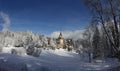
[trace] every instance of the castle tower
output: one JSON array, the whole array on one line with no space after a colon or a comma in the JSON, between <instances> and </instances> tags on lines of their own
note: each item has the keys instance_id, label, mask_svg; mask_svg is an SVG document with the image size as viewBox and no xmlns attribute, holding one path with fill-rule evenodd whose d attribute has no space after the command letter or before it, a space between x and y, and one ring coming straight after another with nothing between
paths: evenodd
<instances>
[{"instance_id":1,"label":"castle tower","mask_svg":"<svg viewBox=\"0 0 120 71\"><path fill-rule=\"evenodd\" d=\"M60 33L60 34L57 40L57 48L63 48L64 46L64 39L61 32Z\"/></svg>"}]
</instances>

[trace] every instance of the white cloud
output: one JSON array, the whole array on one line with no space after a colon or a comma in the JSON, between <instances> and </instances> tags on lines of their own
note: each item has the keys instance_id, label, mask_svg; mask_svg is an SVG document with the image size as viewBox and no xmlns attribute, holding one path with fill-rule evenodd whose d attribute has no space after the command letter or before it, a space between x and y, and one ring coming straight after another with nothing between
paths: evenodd
<instances>
[{"instance_id":1,"label":"white cloud","mask_svg":"<svg viewBox=\"0 0 120 71\"><path fill-rule=\"evenodd\" d=\"M82 33L83 35L84 30L76 30L74 31L61 31L61 33L62 33L64 38L66 39L69 38L76 40L78 39L82 39L83 37ZM56 31L52 33L51 36L53 38L58 38L58 37L60 33L60 31Z\"/></svg>"},{"instance_id":2,"label":"white cloud","mask_svg":"<svg viewBox=\"0 0 120 71\"><path fill-rule=\"evenodd\" d=\"M8 30L8 28L10 25L10 21L9 16L5 13L4 12L0 12L0 17L4 22L3 24L2 22L2 27L3 27L2 31L4 31Z\"/></svg>"}]
</instances>

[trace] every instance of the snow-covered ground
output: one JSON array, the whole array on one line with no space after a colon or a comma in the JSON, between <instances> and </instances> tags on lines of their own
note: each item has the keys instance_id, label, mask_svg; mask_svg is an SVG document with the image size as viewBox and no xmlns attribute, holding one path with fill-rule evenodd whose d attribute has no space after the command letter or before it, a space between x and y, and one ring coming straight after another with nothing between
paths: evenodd
<instances>
[{"instance_id":1,"label":"snow-covered ground","mask_svg":"<svg viewBox=\"0 0 120 71\"><path fill-rule=\"evenodd\" d=\"M81 56L74 52L69 52L63 49L57 49L55 50L42 50L42 52L40 56L41 57L36 57L25 55L18 55L6 53L1 53L0 56L0 71L112 71L114 70L110 70L115 68L118 69L114 71L120 71L118 68L119 68L120 64L117 59L106 59L100 60L102 59L94 60L94 62L90 63L88 63L87 58L87 56Z\"/></svg>"}]
</instances>

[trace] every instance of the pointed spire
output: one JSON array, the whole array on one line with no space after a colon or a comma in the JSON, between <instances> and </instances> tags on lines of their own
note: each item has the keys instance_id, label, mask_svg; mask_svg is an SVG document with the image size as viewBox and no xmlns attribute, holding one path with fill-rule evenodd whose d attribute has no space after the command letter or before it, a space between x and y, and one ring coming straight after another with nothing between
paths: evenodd
<instances>
[{"instance_id":1,"label":"pointed spire","mask_svg":"<svg viewBox=\"0 0 120 71\"><path fill-rule=\"evenodd\" d=\"M61 31L59 36L60 40L62 37L63 39Z\"/></svg>"},{"instance_id":2,"label":"pointed spire","mask_svg":"<svg viewBox=\"0 0 120 71\"><path fill-rule=\"evenodd\" d=\"M62 36L62 33L60 31L60 36Z\"/></svg>"}]
</instances>

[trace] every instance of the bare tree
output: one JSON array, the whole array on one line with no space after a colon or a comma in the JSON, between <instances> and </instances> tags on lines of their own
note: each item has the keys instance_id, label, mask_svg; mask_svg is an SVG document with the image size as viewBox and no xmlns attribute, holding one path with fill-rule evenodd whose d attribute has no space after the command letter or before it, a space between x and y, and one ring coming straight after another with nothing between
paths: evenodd
<instances>
[{"instance_id":1,"label":"bare tree","mask_svg":"<svg viewBox=\"0 0 120 71\"><path fill-rule=\"evenodd\" d=\"M107 40L110 44L112 47L114 52L116 52L113 54L117 55L115 54L120 54L119 48L120 44L119 45L120 41L119 39L120 37L119 38L120 33L119 30L120 26L119 28L120 20L120 0L84 0L84 3L88 6L91 11L93 16L92 21L92 23L97 24L102 24L102 26L104 30ZM112 25L112 26L108 28L108 25Z\"/></svg>"},{"instance_id":2,"label":"bare tree","mask_svg":"<svg viewBox=\"0 0 120 71\"><path fill-rule=\"evenodd\" d=\"M89 62L93 62L92 61L93 56L92 58L93 50L93 45L92 47L93 42L91 41L93 41L93 37L94 29L95 28L93 24L89 24L91 25L87 26L85 32L83 33L84 37L84 40L82 41L82 45L84 48L84 52L86 52L88 54Z\"/></svg>"}]
</instances>

